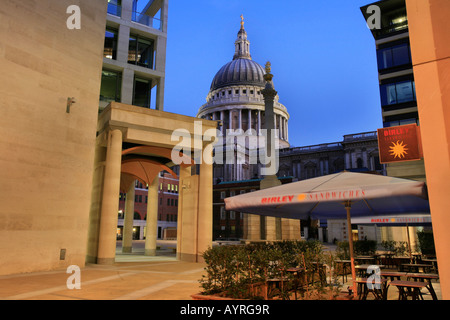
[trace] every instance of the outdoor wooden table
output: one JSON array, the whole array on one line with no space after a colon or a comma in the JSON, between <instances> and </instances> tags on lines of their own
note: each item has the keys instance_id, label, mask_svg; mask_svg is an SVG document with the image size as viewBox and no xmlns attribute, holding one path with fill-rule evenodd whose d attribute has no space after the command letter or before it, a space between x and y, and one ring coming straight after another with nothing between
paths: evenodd
<instances>
[{"instance_id":1,"label":"outdoor wooden table","mask_svg":"<svg viewBox=\"0 0 450 320\"><path fill-rule=\"evenodd\" d=\"M357 261L362 263L360 264L374 264L375 262L375 257L373 256L359 256L355 257L356 262Z\"/></svg>"},{"instance_id":2,"label":"outdoor wooden table","mask_svg":"<svg viewBox=\"0 0 450 320\"><path fill-rule=\"evenodd\" d=\"M411 259L410 257L406 257L402 256L403 257L393 257L393 260L398 267L398 271L403 272L401 271L406 271L402 269L404 264L409 264L411 263Z\"/></svg>"},{"instance_id":3,"label":"outdoor wooden table","mask_svg":"<svg viewBox=\"0 0 450 320\"><path fill-rule=\"evenodd\" d=\"M401 280L402 275L404 277L408 276L406 272L385 271L381 271L380 276L383 277L388 278L392 281L397 280Z\"/></svg>"},{"instance_id":4,"label":"outdoor wooden table","mask_svg":"<svg viewBox=\"0 0 450 320\"><path fill-rule=\"evenodd\" d=\"M423 281L427 283L426 287L430 293L433 299L434 300L438 300L437 296L432 285L432 280L436 280L440 278L437 274L417 273L407 273L407 277L408 279L412 278L415 281Z\"/></svg>"},{"instance_id":5,"label":"outdoor wooden table","mask_svg":"<svg viewBox=\"0 0 450 320\"><path fill-rule=\"evenodd\" d=\"M367 264L363 264L361 265L357 265L355 266L355 270L357 271L360 276L360 277L364 277L367 273L367 269L370 267L376 266L381 269L386 267L384 266L386 265L375 265Z\"/></svg>"},{"instance_id":6,"label":"outdoor wooden table","mask_svg":"<svg viewBox=\"0 0 450 320\"><path fill-rule=\"evenodd\" d=\"M375 262L375 264L381 264L381 258L382 254L380 253L376 253L373 255Z\"/></svg>"},{"instance_id":7,"label":"outdoor wooden table","mask_svg":"<svg viewBox=\"0 0 450 320\"><path fill-rule=\"evenodd\" d=\"M437 265L437 259L428 259L422 258L421 261L425 263L431 263L429 264L433 265L434 268L437 273L438 268Z\"/></svg>"},{"instance_id":8,"label":"outdoor wooden table","mask_svg":"<svg viewBox=\"0 0 450 320\"><path fill-rule=\"evenodd\" d=\"M344 284L344 276L345 278L345 282L347 282L347 271L350 271L351 273L351 260L335 260L336 263L340 265L341 265L342 274L342 280ZM348 270L347 268L348 265Z\"/></svg>"},{"instance_id":9,"label":"outdoor wooden table","mask_svg":"<svg viewBox=\"0 0 450 320\"><path fill-rule=\"evenodd\" d=\"M319 281L323 282L321 283L326 283L326 268L324 263L320 262L311 262L312 267L311 277L311 283L314 283L315 281L315 276L317 273Z\"/></svg>"},{"instance_id":10,"label":"outdoor wooden table","mask_svg":"<svg viewBox=\"0 0 450 320\"><path fill-rule=\"evenodd\" d=\"M421 263L422 259L422 255L419 253L412 253L412 255L414 263Z\"/></svg>"},{"instance_id":11,"label":"outdoor wooden table","mask_svg":"<svg viewBox=\"0 0 450 320\"><path fill-rule=\"evenodd\" d=\"M394 262L393 259L394 253L390 252L386 252L381 255L385 257L385 263L388 267L390 266L394 266Z\"/></svg>"},{"instance_id":12,"label":"outdoor wooden table","mask_svg":"<svg viewBox=\"0 0 450 320\"><path fill-rule=\"evenodd\" d=\"M286 272L294 274L294 279L293 288L296 301L297 299L297 293L298 289L304 286L304 285L308 285L307 281L303 278L300 277L305 275L304 271L306 270L303 268L289 268L285 270L287 271Z\"/></svg>"},{"instance_id":13,"label":"outdoor wooden table","mask_svg":"<svg viewBox=\"0 0 450 320\"><path fill-rule=\"evenodd\" d=\"M407 300L408 296L412 296L412 300L418 300L419 298L423 300L423 298L420 290L425 287L427 286L424 282L408 281L403 281L395 280L390 282L390 285L396 286L398 288L399 292L399 300Z\"/></svg>"},{"instance_id":14,"label":"outdoor wooden table","mask_svg":"<svg viewBox=\"0 0 450 320\"><path fill-rule=\"evenodd\" d=\"M408 272L414 272L418 273L420 272L419 270L421 267L424 273L428 273L430 268L432 268L432 265L428 264L414 264L408 263L410 264L403 264L402 266L406 267L408 270Z\"/></svg>"},{"instance_id":15,"label":"outdoor wooden table","mask_svg":"<svg viewBox=\"0 0 450 320\"><path fill-rule=\"evenodd\" d=\"M359 300L366 300L369 293L372 293L376 300L387 300L387 290L388 288L387 283L388 279L380 279L380 281L375 281L375 279L368 281L368 278L360 278L355 281L358 287L357 288L358 296Z\"/></svg>"}]
</instances>

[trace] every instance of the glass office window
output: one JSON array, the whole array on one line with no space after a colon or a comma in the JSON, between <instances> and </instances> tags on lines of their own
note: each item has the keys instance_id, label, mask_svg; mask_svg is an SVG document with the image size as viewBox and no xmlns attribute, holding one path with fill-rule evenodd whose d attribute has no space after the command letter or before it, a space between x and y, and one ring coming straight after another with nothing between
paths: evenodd
<instances>
[{"instance_id":1,"label":"glass office window","mask_svg":"<svg viewBox=\"0 0 450 320\"><path fill-rule=\"evenodd\" d=\"M380 93L382 105L389 105L402 103L416 100L415 99L415 85L413 81L405 81L394 83L382 85L380 87Z\"/></svg>"},{"instance_id":2,"label":"glass office window","mask_svg":"<svg viewBox=\"0 0 450 320\"><path fill-rule=\"evenodd\" d=\"M410 81L405 82L397 83L395 87L396 87L397 99L397 103L401 103L405 102L412 101L414 100L413 83Z\"/></svg>"},{"instance_id":3,"label":"glass office window","mask_svg":"<svg viewBox=\"0 0 450 320\"><path fill-rule=\"evenodd\" d=\"M121 73L113 71L103 70L102 73L101 85L100 94L100 100L105 101L113 101L120 102L121 92L121 84L122 80Z\"/></svg>"},{"instance_id":4,"label":"glass office window","mask_svg":"<svg viewBox=\"0 0 450 320\"><path fill-rule=\"evenodd\" d=\"M150 108L151 85L151 80L144 79L138 78L136 77L134 81L134 82L133 105L148 108Z\"/></svg>"},{"instance_id":5,"label":"glass office window","mask_svg":"<svg viewBox=\"0 0 450 320\"><path fill-rule=\"evenodd\" d=\"M129 40L129 44L128 63L137 65L148 68L153 68L153 61L154 41L150 39L141 38L141 36L131 35Z\"/></svg>"},{"instance_id":6,"label":"glass office window","mask_svg":"<svg viewBox=\"0 0 450 320\"><path fill-rule=\"evenodd\" d=\"M117 16L121 17L121 0L108 0L107 11L107 13Z\"/></svg>"},{"instance_id":7,"label":"glass office window","mask_svg":"<svg viewBox=\"0 0 450 320\"><path fill-rule=\"evenodd\" d=\"M380 70L386 69L403 65L411 64L410 45L407 43L402 44L391 47L379 49L377 52L378 68Z\"/></svg>"},{"instance_id":8,"label":"glass office window","mask_svg":"<svg viewBox=\"0 0 450 320\"><path fill-rule=\"evenodd\" d=\"M116 59L117 49L117 43L118 35L117 30L110 28L107 27L105 31L104 53L104 57L110 59Z\"/></svg>"}]
</instances>

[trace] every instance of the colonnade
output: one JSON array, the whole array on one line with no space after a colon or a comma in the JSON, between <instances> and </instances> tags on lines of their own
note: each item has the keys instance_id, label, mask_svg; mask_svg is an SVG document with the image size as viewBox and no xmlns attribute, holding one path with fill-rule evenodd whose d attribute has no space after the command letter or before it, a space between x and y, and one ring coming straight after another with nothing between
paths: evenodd
<instances>
[{"instance_id":1,"label":"colonnade","mask_svg":"<svg viewBox=\"0 0 450 320\"><path fill-rule=\"evenodd\" d=\"M223 125L220 128L222 136L226 134L226 129L231 129L236 130L240 129L245 132L249 129L253 129L259 135L264 126L265 116L263 110L255 109L232 109L228 110L224 110L212 112L205 115L204 118L217 121L221 120ZM274 114L274 128L276 128L276 137L277 137L288 142L288 122L287 118L280 114Z\"/></svg>"},{"instance_id":2,"label":"colonnade","mask_svg":"<svg viewBox=\"0 0 450 320\"><path fill-rule=\"evenodd\" d=\"M145 249L144 254L149 256L156 255L159 171L166 170L179 179L177 256L180 260L194 262L202 261L202 253L212 245L212 165L203 160L199 166L199 171L191 175L191 170L197 167L188 154L180 154L182 158L188 164L180 164L180 173L178 177L166 164L171 160L171 154L173 147L169 143L176 144L170 140L171 132L167 130L162 141L166 142L167 146L163 147L157 146L157 141L149 140L143 140L140 146L127 148L125 143L134 138L129 138L133 132L128 128L128 123L124 123L124 127L108 127L98 136L95 157L95 169L90 217L89 233L86 260L91 263L104 264L111 264L115 263L119 203L119 195L121 191L126 193L126 197L122 249L124 253L132 251L132 242L134 207L135 181L139 180L144 183L148 184L148 192ZM167 128L178 120L180 127L192 127L192 123L199 119L167 114ZM164 119L159 116L160 111L152 110L145 110L149 119L158 117L160 122ZM108 107L118 112L127 112L126 108L135 109L119 105ZM204 130L210 130L215 123L203 121ZM101 114L105 117L116 117L115 113L106 111ZM202 148L201 152L203 157L207 143L199 143ZM192 140L192 145L200 145ZM154 139L154 134L147 137ZM141 137L140 132L135 135ZM147 129L152 130L153 126ZM196 135L193 139L198 139Z\"/></svg>"}]
</instances>

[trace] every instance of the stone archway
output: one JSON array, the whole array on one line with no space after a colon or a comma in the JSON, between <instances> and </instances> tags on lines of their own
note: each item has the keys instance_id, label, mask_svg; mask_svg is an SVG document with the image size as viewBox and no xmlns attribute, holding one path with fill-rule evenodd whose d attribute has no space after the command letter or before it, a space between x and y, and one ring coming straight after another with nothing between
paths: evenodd
<instances>
[{"instance_id":1,"label":"stone archway","mask_svg":"<svg viewBox=\"0 0 450 320\"><path fill-rule=\"evenodd\" d=\"M156 241L157 237L158 213L158 187L159 173L164 170L171 174L174 178L178 178L177 174L168 166L173 164L170 158L171 154L171 150L167 148L148 146L134 146L125 149L123 148L122 154L121 177L120 191L127 194L126 199L124 221L122 244L122 253L132 253L133 218L129 212L134 212L134 207L135 189L134 191L135 180L139 180L143 184L148 186L146 224L145 247L144 254L148 256L155 256L157 245ZM193 159L181 153L178 155L183 158L185 162L194 163Z\"/></svg>"},{"instance_id":2,"label":"stone archway","mask_svg":"<svg viewBox=\"0 0 450 320\"><path fill-rule=\"evenodd\" d=\"M203 154L205 150L212 152L210 144L214 142L217 122L169 113L163 111L148 109L113 102L99 114L95 162L95 169L93 183L87 255L86 260L91 263L106 264L114 263L115 256L118 203L119 191L128 192L133 181L137 180L149 185L148 203L156 206L147 208L149 212L155 212L155 214L147 214L147 223L151 220L152 225L147 225L147 229L154 231L155 235L148 235L145 239L153 239L155 243L146 244L146 253L151 255L156 246L156 234L157 201L151 201L152 197L157 199L157 175L163 169L176 175L171 168L176 164L172 160L172 153L175 147L179 147L179 142L172 138L173 131L178 129L189 133L189 137L182 140L182 144L195 154ZM189 154L179 153L180 164L177 239L177 257L182 260L191 261L202 261L201 255L212 243L212 163L200 162L200 173L192 176L190 167L194 164Z\"/></svg>"}]
</instances>

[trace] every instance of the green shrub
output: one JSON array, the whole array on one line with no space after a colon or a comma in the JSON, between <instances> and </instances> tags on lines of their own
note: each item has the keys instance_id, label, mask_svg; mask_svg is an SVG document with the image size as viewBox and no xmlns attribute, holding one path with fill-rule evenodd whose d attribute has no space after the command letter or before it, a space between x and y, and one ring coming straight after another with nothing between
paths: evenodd
<instances>
[{"instance_id":1,"label":"green shrub","mask_svg":"<svg viewBox=\"0 0 450 320\"><path fill-rule=\"evenodd\" d=\"M357 240L359 241L354 241L354 254L357 255L371 255L375 254L377 247L377 242L374 240Z\"/></svg>"},{"instance_id":2,"label":"green shrub","mask_svg":"<svg viewBox=\"0 0 450 320\"><path fill-rule=\"evenodd\" d=\"M210 248L204 252L203 257L207 265L205 269L206 273L200 281L204 294L218 294L234 298L257 299L263 298L261 291L254 289L260 286L264 286L269 279L283 278L293 280L294 275L285 271L292 267L303 267L307 270L317 270L317 263L326 263L322 245L319 241L277 241L272 243L259 242L245 245L219 246ZM282 299L289 298L291 281L284 288L275 294ZM317 286L320 287L326 284L326 278L324 283L317 281ZM269 293L270 299L274 293ZM330 260L329 254L326 258Z\"/></svg>"},{"instance_id":3,"label":"green shrub","mask_svg":"<svg viewBox=\"0 0 450 320\"><path fill-rule=\"evenodd\" d=\"M348 260L350 259L349 244L347 241L338 241L337 244L336 252L338 259L344 260Z\"/></svg>"},{"instance_id":4,"label":"green shrub","mask_svg":"<svg viewBox=\"0 0 450 320\"><path fill-rule=\"evenodd\" d=\"M417 232L417 233L419 244L418 242L418 247L420 250L422 254L436 256L435 249L433 233L431 230L425 230Z\"/></svg>"},{"instance_id":5,"label":"green shrub","mask_svg":"<svg viewBox=\"0 0 450 320\"><path fill-rule=\"evenodd\" d=\"M387 251L391 252L395 252L396 243L397 242L392 240L386 241L388 240L384 240L381 242L381 246Z\"/></svg>"}]
</instances>

